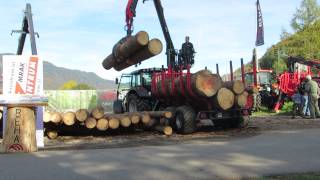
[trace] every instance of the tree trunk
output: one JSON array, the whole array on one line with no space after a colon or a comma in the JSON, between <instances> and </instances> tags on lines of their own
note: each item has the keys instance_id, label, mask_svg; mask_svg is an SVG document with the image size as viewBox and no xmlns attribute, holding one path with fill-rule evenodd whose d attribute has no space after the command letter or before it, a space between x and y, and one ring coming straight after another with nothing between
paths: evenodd
<instances>
[{"instance_id":1,"label":"tree trunk","mask_svg":"<svg viewBox=\"0 0 320 180\"><path fill-rule=\"evenodd\" d=\"M150 58L159 54L160 54L163 48L161 41L157 39L153 39L149 41L148 45L137 52L131 56L125 61L115 65L114 68L115 70L120 71L131 66L139 63Z\"/></svg>"},{"instance_id":2,"label":"tree trunk","mask_svg":"<svg viewBox=\"0 0 320 180\"><path fill-rule=\"evenodd\" d=\"M148 124L150 122L151 118L149 114L150 113L144 112L141 114L141 119L143 124Z\"/></svg>"},{"instance_id":3,"label":"tree trunk","mask_svg":"<svg viewBox=\"0 0 320 180\"><path fill-rule=\"evenodd\" d=\"M226 88L221 88L218 92L214 98L213 104L214 106L223 110L227 110L233 107L235 98L234 95L234 93L230 90Z\"/></svg>"},{"instance_id":4,"label":"tree trunk","mask_svg":"<svg viewBox=\"0 0 320 180\"><path fill-rule=\"evenodd\" d=\"M46 134L49 139L56 139L58 136L58 132L54 130L46 130Z\"/></svg>"},{"instance_id":5,"label":"tree trunk","mask_svg":"<svg viewBox=\"0 0 320 180\"><path fill-rule=\"evenodd\" d=\"M61 114L58 112L55 112L51 113L51 122L56 123L54 124L59 124L61 122L62 118Z\"/></svg>"},{"instance_id":6,"label":"tree trunk","mask_svg":"<svg viewBox=\"0 0 320 180\"><path fill-rule=\"evenodd\" d=\"M51 120L51 116L52 116L51 112L45 111L43 115L43 122L46 123L50 122Z\"/></svg>"},{"instance_id":7,"label":"tree trunk","mask_svg":"<svg viewBox=\"0 0 320 180\"><path fill-rule=\"evenodd\" d=\"M119 117L120 121L120 124L121 126L126 128L130 126L131 125L131 121L129 117L129 116L124 115Z\"/></svg>"},{"instance_id":8,"label":"tree trunk","mask_svg":"<svg viewBox=\"0 0 320 180\"><path fill-rule=\"evenodd\" d=\"M85 124L86 128L91 129L95 128L97 124L97 120L95 118L89 117L90 118L86 119Z\"/></svg>"},{"instance_id":9,"label":"tree trunk","mask_svg":"<svg viewBox=\"0 0 320 180\"><path fill-rule=\"evenodd\" d=\"M247 100L248 96L244 93L243 94L237 95L235 97L235 104L240 107L243 108L246 106L247 102Z\"/></svg>"},{"instance_id":10,"label":"tree trunk","mask_svg":"<svg viewBox=\"0 0 320 180\"><path fill-rule=\"evenodd\" d=\"M84 122L88 117L88 113L87 109L80 109L75 112L76 119L80 122Z\"/></svg>"},{"instance_id":11,"label":"tree trunk","mask_svg":"<svg viewBox=\"0 0 320 180\"><path fill-rule=\"evenodd\" d=\"M139 113L129 113L129 116L132 124L138 124L140 121L140 117Z\"/></svg>"},{"instance_id":12,"label":"tree trunk","mask_svg":"<svg viewBox=\"0 0 320 180\"><path fill-rule=\"evenodd\" d=\"M114 54L111 54L105 58L102 63L102 65L106 70L110 70L116 63L116 58L112 55Z\"/></svg>"},{"instance_id":13,"label":"tree trunk","mask_svg":"<svg viewBox=\"0 0 320 180\"><path fill-rule=\"evenodd\" d=\"M109 126L111 129L115 129L119 128L120 124L119 120L117 118L111 117L109 119Z\"/></svg>"},{"instance_id":14,"label":"tree trunk","mask_svg":"<svg viewBox=\"0 0 320 180\"><path fill-rule=\"evenodd\" d=\"M75 117L75 113L73 112L69 112L71 111L64 113L62 115L62 120L65 125L70 126L74 125L76 121Z\"/></svg>"},{"instance_id":15,"label":"tree trunk","mask_svg":"<svg viewBox=\"0 0 320 180\"><path fill-rule=\"evenodd\" d=\"M96 119L100 119L104 117L104 110L102 106L99 106L95 108L92 110L92 117L94 117Z\"/></svg>"},{"instance_id":16,"label":"tree trunk","mask_svg":"<svg viewBox=\"0 0 320 180\"><path fill-rule=\"evenodd\" d=\"M228 81L223 83L223 87L224 87L230 90L236 94L238 95L243 93L245 89L245 86L243 82L239 80L235 80L237 81Z\"/></svg>"},{"instance_id":17,"label":"tree trunk","mask_svg":"<svg viewBox=\"0 0 320 180\"><path fill-rule=\"evenodd\" d=\"M172 127L168 126L156 126L155 128L158 132L162 133L167 136L171 136L173 134L173 130Z\"/></svg>"},{"instance_id":18,"label":"tree trunk","mask_svg":"<svg viewBox=\"0 0 320 180\"><path fill-rule=\"evenodd\" d=\"M5 133L3 143L5 152L33 152L37 151L36 136L36 124L34 111L30 108L20 107L15 107L13 108L9 108L7 114L7 120L5 129Z\"/></svg>"},{"instance_id":19,"label":"tree trunk","mask_svg":"<svg viewBox=\"0 0 320 180\"><path fill-rule=\"evenodd\" d=\"M108 120L103 118L101 120L100 118L97 122L97 126L96 124L98 130L102 131L106 131L108 128Z\"/></svg>"}]
</instances>

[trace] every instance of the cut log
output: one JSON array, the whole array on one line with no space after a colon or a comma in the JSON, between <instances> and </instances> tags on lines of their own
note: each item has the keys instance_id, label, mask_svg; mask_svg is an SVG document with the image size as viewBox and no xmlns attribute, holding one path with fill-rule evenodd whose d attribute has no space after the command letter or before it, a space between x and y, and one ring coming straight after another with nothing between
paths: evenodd
<instances>
[{"instance_id":1,"label":"cut log","mask_svg":"<svg viewBox=\"0 0 320 180\"><path fill-rule=\"evenodd\" d=\"M85 124L86 128L91 129L95 128L97 124L97 120L95 118L89 117L89 118L85 120Z\"/></svg>"},{"instance_id":2,"label":"cut log","mask_svg":"<svg viewBox=\"0 0 320 180\"><path fill-rule=\"evenodd\" d=\"M101 106L99 106L95 108L92 110L92 117L96 118L94 119L99 119L103 118L104 114L104 108Z\"/></svg>"},{"instance_id":3,"label":"cut log","mask_svg":"<svg viewBox=\"0 0 320 180\"><path fill-rule=\"evenodd\" d=\"M62 119L62 117L60 113L58 112L53 112L51 115L51 122L55 123L56 124L60 123Z\"/></svg>"},{"instance_id":4,"label":"cut log","mask_svg":"<svg viewBox=\"0 0 320 180\"><path fill-rule=\"evenodd\" d=\"M109 120L109 126L111 129L115 129L119 128L120 123L118 119L113 117L110 117Z\"/></svg>"},{"instance_id":5,"label":"cut log","mask_svg":"<svg viewBox=\"0 0 320 180\"><path fill-rule=\"evenodd\" d=\"M156 126L155 128L158 132L162 133L167 136L171 136L173 134L173 130L172 127L168 126Z\"/></svg>"},{"instance_id":6,"label":"cut log","mask_svg":"<svg viewBox=\"0 0 320 180\"><path fill-rule=\"evenodd\" d=\"M233 92L238 95L243 93L245 89L245 86L243 82L239 80L234 80L236 81L228 81L223 83L223 87L227 88Z\"/></svg>"},{"instance_id":7,"label":"cut log","mask_svg":"<svg viewBox=\"0 0 320 180\"><path fill-rule=\"evenodd\" d=\"M63 123L68 126L70 126L74 125L76 121L75 117L75 113L70 111L69 112L63 113L62 118Z\"/></svg>"},{"instance_id":8,"label":"cut log","mask_svg":"<svg viewBox=\"0 0 320 180\"><path fill-rule=\"evenodd\" d=\"M139 50L148 44L149 40L149 36L147 32L143 31L139 31L135 36L129 36L125 38L121 44L119 42L119 46L116 47L114 52L114 56L117 57L118 62L122 62L121 61L126 59L130 56L131 56Z\"/></svg>"},{"instance_id":9,"label":"cut log","mask_svg":"<svg viewBox=\"0 0 320 180\"><path fill-rule=\"evenodd\" d=\"M124 115L119 117L120 121L120 124L121 126L126 128L130 126L131 125L131 121L129 117L129 116Z\"/></svg>"},{"instance_id":10,"label":"cut log","mask_svg":"<svg viewBox=\"0 0 320 180\"><path fill-rule=\"evenodd\" d=\"M223 110L227 110L233 107L235 98L234 93L230 90L226 88L221 88L218 92L214 99L214 106Z\"/></svg>"},{"instance_id":11,"label":"cut log","mask_svg":"<svg viewBox=\"0 0 320 180\"><path fill-rule=\"evenodd\" d=\"M143 124L148 124L149 123L151 119L150 115L146 112L143 112L141 115L141 119Z\"/></svg>"},{"instance_id":12,"label":"cut log","mask_svg":"<svg viewBox=\"0 0 320 180\"><path fill-rule=\"evenodd\" d=\"M20 107L16 107L12 108L9 108L7 112L7 118L4 137L3 144L5 153L6 152L33 152L37 151L36 136L36 126L35 115L34 111L30 108Z\"/></svg>"},{"instance_id":13,"label":"cut log","mask_svg":"<svg viewBox=\"0 0 320 180\"><path fill-rule=\"evenodd\" d=\"M101 120L100 118L97 122L97 126L96 124L98 130L102 131L106 131L108 128L108 120L103 118Z\"/></svg>"},{"instance_id":14,"label":"cut log","mask_svg":"<svg viewBox=\"0 0 320 180\"><path fill-rule=\"evenodd\" d=\"M52 116L51 112L47 111L45 111L43 115L43 122L46 123L50 122L51 120L51 116Z\"/></svg>"},{"instance_id":15,"label":"cut log","mask_svg":"<svg viewBox=\"0 0 320 180\"><path fill-rule=\"evenodd\" d=\"M243 108L246 106L247 102L248 95L245 94L247 93L242 93L244 94L236 95L235 98L235 104L240 107Z\"/></svg>"},{"instance_id":16,"label":"cut log","mask_svg":"<svg viewBox=\"0 0 320 180\"><path fill-rule=\"evenodd\" d=\"M58 132L54 130L50 130L46 131L46 134L49 139L56 139L58 136Z\"/></svg>"},{"instance_id":17,"label":"cut log","mask_svg":"<svg viewBox=\"0 0 320 180\"><path fill-rule=\"evenodd\" d=\"M138 124L140 121L140 115L137 113L130 113L129 116L132 124Z\"/></svg>"},{"instance_id":18,"label":"cut log","mask_svg":"<svg viewBox=\"0 0 320 180\"><path fill-rule=\"evenodd\" d=\"M112 55L114 54L111 54L105 58L102 63L102 65L106 70L110 70L116 63L116 60L114 56Z\"/></svg>"},{"instance_id":19,"label":"cut log","mask_svg":"<svg viewBox=\"0 0 320 180\"><path fill-rule=\"evenodd\" d=\"M84 122L88 117L88 113L87 109L80 109L75 112L76 119L80 122Z\"/></svg>"},{"instance_id":20,"label":"cut log","mask_svg":"<svg viewBox=\"0 0 320 180\"><path fill-rule=\"evenodd\" d=\"M117 64L115 64L114 69L118 71L120 71L131 66L139 63L150 58L159 54L162 52L163 46L160 40L158 39L154 39L150 40L147 46L143 48L139 51L134 54L124 62Z\"/></svg>"},{"instance_id":21,"label":"cut log","mask_svg":"<svg viewBox=\"0 0 320 180\"><path fill-rule=\"evenodd\" d=\"M149 117L155 118L159 118L164 117L169 119L172 118L172 112L168 111L147 111L149 112L145 112L147 113L151 116Z\"/></svg>"}]
</instances>

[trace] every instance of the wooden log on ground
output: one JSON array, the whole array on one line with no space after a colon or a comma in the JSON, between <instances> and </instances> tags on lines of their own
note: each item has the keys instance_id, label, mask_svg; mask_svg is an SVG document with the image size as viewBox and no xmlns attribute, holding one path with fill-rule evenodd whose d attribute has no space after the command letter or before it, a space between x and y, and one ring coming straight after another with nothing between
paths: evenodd
<instances>
[{"instance_id":1,"label":"wooden log on ground","mask_svg":"<svg viewBox=\"0 0 320 180\"><path fill-rule=\"evenodd\" d=\"M58 132L54 130L46 130L46 132L45 132L48 138L51 139L56 139L58 136Z\"/></svg>"},{"instance_id":2,"label":"wooden log on ground","mask_svg":"<svg viewBox=\"0 0 320 180\"><path fill-rule=\"evenodd\" d=\"M223 110L227 110L234 106L235 97L233 92L230 90L226 88L221 88L218 92L214 98L213 104L214 106Z\"/></svg>"},{"instance_id":3,"label":"wooden log on ground","mask_svg":"<svg viewBox=\"0 0 320 180\"><path fill-rule=\"evenodd\" d=\"M114 129L118 129L120 125L120 123L118 119L113 117L110 117L109 120L109 128Z\"/></svg>"},{"instance_id":4,"label":"wooden log on ground","mask_svg":"<svg viewBox=\"0 0 320 180\"><path fill-rule=\"evenodd\" d=\"M51 116L52 116L51 112L47 111L45 111L43 115L43 122L46 123L50 122L51 120Z\"/></svg>"},{"instance_id":5,"label":"wooden log on ground","mask_svg":"<svg viewBox=\"0 0 320 180\"><path fill-rule=\"evenodd\" d=\"M107 125L109 124L107 119L103 118L101 120L100 118L97 122L97 125L96 126L98 130L102 131L106 131L107 130L109 126Z\"/></svg>"},{"instance_id":6,"label":"wooden log on ground","mask_svg":"<svg viewBox=\"0 0 320 180\"><path fill-rule=\"evenodd\" d=\"M104 108L101 106L99 106L95 108L92 110L92 117L94 117L96 119L100 119L104 117Z\"/></svg>"},{"instance_id":7,"label":"wooden log on ground","mask_svg":"<svg viewBox=\"0 0 320 180\"><path fill-rule=\"evenodd\" d=\"M97 120L94 118L90 117L85 120L85 124L86 128L91 129L95 128L97 124Z\"/></svg>"},{"instance_id":8,"label":"wooden log on ground","mask_svg":"<svg viewBox=\"0 0 320 180\"><path fill-rule=\"evenodd\" d=\"M172 118L172 112L168 111L147 111L149 112L145 112L147 113L151 116L149 117L155 118L159 118L164 117L169 119Z\"/></svg>"},{"instance_id":9,"label":"wooden log on ground","mask_svg":"<svg viewBox=\"0 0 320 180\"><path fill-rule=\"evenodd\" d=\"M171 136L173 134L173 130L171 126L156 126L155 128L158 132L162 133L167 136Z\"/></svg>"},{"instance_id":10,"label":"wooden log on ground","mask_svg":"<svg viewBox=\"0 0 320 180\"><path fill-rule=\"evenodd\" d=\"M88 114L89 114L87 109L80 109L76 111L75 114L76 118L79 122L83 122L88 118Z\"/></svg>"},{"instance_id":11,"label":"wooden log on ground","mask_svg":"<svg viewBox=\"0 0 320 180\"><path fill-rule=\"evenodd\" d=\"M132 124L138 124L140 121L140 114L138 113L130 113L128 114L130 118Z\"/></svg>"},{"instance_id":12,"label":"wooden log on ground","mask_svg":"<svg viewBox=\"0 0 320 180\"><path fill-rule=\"evenodd\" d=\"M9 108L7 112L7 118L4 137L3 143L4 151L7 152L33 152L37 151L36 136L36 124L35 115L34 111L30 108L22 107L12 107L14 108Z\"/></svg>"},{"instance_id":13,"label":"wooden log on ground","mask_svg":"<svg viewBox=\"0 0 320 180\"><path fill-rule=\"evenodd\" d=\"M247 102L248 95L245 94L247 93L243 93L239 95L236 95L235 98L235 104L239 107L244 108L246 106Z\"/></svg>"},{"instance_id":14,"label":"wooden log on ground","mask_svg":"<svg viewBox=\"0 0 320 180\"><path fill-rule=\"evenodd\" d=\"M227 81L223 83L223 87L227 88L233 92L238 95L243 93L245 89L245 86L243 82L239 80L234 80L236 81Z\"/></svg>"},{"instance_id":15,"label":"wooden log on ground","mask_svg":"<svg viewBox=\"0 0 320 180\"><path fill-rule=\"evenodd\" d=\"M126 128L130 126L131 125L131 121L129 117L129 116L124 115L119 117L120 121L120 124L121 126Z\"/></svg>"},{"instance_id":16,"label":"wooden log on ground","mask_svg":"<svg viewBox=\"0 0 320 180\"><path fill-rule=\"evenodd\" d=\"M115 64L114 69L118 71L120 71L131 66L139 63L150 58L159 54L162 52L163 46L160 40L158 39L153 39L151 40L150 40L147 46L143 48L139 51L134 54L130 57L124 62L117 64Z\"/></svg>"},{"instance_id":17,"label":"wooden log on ground","mask_svg":"<svg viewBox=\"0 0 320 180\"><path fill-rule=\"evenodd\" d=\"M62 120L65 125L70 126L74 125L76 121L75 117L75 113L70 111L69 112L63 113L62 116Z\"/></svg>"},{"instance_id":18,"label":"wooden log on ground","mask_svg":"<svg viewBox=\"0 0 320 180\"><path fill-rule=\"evenodd\" d=\"M143 124L148 124L150 122L151 118L149 114L150 113L144 112L141 114L141 120Z\"/></svg>"},{"instance_id":19,"label":"wooden log on ground","mask_svg":"<svg viewBox=\"0 0 320 180\"><path fill-rule=\"evenodd\" d=\"M54 124L58 124L62 121L62 117L60 113L58 112L52 112L51 115L51 122L56 123Z\"/></svg>"}]
</instances>

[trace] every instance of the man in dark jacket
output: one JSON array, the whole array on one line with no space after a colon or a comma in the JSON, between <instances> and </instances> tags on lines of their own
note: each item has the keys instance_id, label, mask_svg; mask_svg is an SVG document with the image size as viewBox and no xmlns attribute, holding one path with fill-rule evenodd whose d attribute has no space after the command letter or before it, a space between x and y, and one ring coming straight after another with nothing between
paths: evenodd
<instances>
[{"instance_id":1,"label":"man in dark jacket","mask_svg":"<svg viewBox=\"0 0 320 180\"><path fill-rule=\"evenodd\" d=\"M318 104L318 100L319 88L317 82L313 81L310 75L307 75L306 77L307 81L305 85L305 89L307 93L308 91L310 109L311 117L312 119L320 117L320 114Z\"/></svg>"},{"instance_id":2,"label":"man in dark jacket","mask_svg":"<svg viewBox=\"0 0 320 180\"><path fill-rule=\"evenodd\" d=\"M195 51L193 45L190 41L190 40L189 36L186 36L185 41L186 42L182 44L182 47L180 51L180 55L182 59L184 67L189 64L190 65L194 64L194 55Z\"/></svg>"}]
</instances>

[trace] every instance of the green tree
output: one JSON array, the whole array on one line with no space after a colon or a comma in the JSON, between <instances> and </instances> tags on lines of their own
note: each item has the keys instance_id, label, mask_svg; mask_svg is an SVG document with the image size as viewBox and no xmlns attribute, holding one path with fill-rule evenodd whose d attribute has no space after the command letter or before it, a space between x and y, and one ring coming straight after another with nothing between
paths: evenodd
<instances>
[{"instance_id":1,"label":"green tree","mask_svg":"<svg viewBox=\"0 0 320 180\"><path fill-rule=\"evenodd\" d=\"M62 85L59 89L62 90L71 90L75 89L78 85L79 84L75 81L73 80L69 80L71 81L68 81Z\"/></svg>"},{"instance_id":2,"label":"green tree","mask_svg":"<svg viewBox=\"0 0 320 180\"><path fill-rule=\"evenodd\" d=\"M315 22L320 19L320 8L317 2L317 0L303 0L301 3L300 7L298 8L291 22L291 27L296 31L300 31L307 27Z\"/></svg>"},{"instance_id":3,"label":"green tree","mask_svg":"<svg viewBox=\"0 0 320 180\"><path fill-rule=\"evenodd\" d=\"M81 83L79 84L73 89L78 90L94 90L94 88L84 83Z\"/></svg>"}]
</instances>

